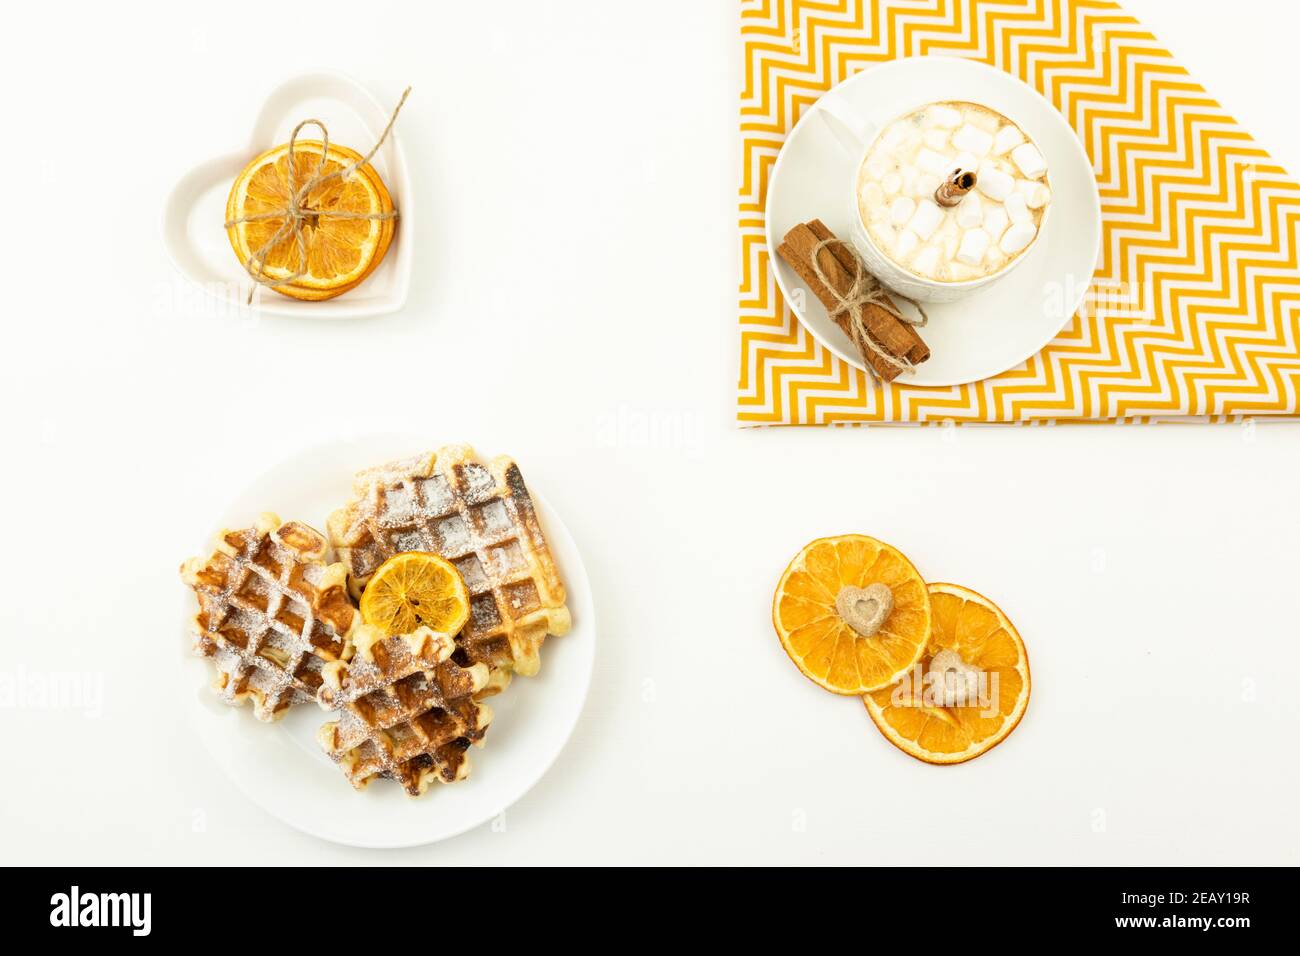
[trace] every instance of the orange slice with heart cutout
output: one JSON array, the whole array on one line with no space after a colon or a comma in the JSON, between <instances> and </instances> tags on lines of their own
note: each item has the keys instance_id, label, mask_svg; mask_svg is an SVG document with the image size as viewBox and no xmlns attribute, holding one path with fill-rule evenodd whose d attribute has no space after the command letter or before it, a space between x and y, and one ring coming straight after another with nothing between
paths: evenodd
<instances>
[{"instance_id":1,"label":"orange slice with heart cutout","mask_svg":"<svg viewBox=\"0 0 1300 956\"><path fill-rule=\"evenodd\" d=\"M1005 739L1019 723L1027 707L1031 686L1027 650L1015 627L997 605L979 593L955 584L933 583L929 585L932 621L929 640L918 664L894 684L864 695L864 703L871 719L887 740L911 756L933 764L956 764L978 757Z\"/></svg>"},{"instance_id":2,"label":"orange slice with heart cutout","mask_svg":"<svg viewBox=\"0 0 1300 956\"><path fill-rule=\"evenodd\" d=\"M929 594L922 577L910 561L896 549L869 536L852 534L818 539L805 546L788 565L777 586L773 602L773 623L782 645L801 672L821 686L837 694L858 695L890 685L910 669L924 651L930 629L931 611Z\"/></svg>"}]
</instances>

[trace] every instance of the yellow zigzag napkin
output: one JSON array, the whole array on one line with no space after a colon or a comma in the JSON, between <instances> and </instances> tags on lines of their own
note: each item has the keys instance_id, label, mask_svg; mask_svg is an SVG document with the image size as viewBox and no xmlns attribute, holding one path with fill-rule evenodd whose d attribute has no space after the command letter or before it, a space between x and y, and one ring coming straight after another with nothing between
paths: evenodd
<instances>
[{"instance_id":1,"label":"yellow zigzag napkin","mask_svg":"<svg viewBox=\"0 0 1300 956\"><path fill-rule=\"evenodd\" d=\"M740 292L741 355L738 418L743 425L779 424L1209 420L1296 415L1300 375L1300 281L1296 250L1300 188L1135 20L1105 0L752 0L743 4L741 25L746 74L740 110L744 164L739 217L743 271ZM1103 207L1102 256L1083 307L1053 342L1023 365L988 380L958 387L874 386L867 376L824 350L795 318L778 291L764 237L764 201L770 169L789 130L824 91L865 67L892 58L928 54L960 55L1007 70L1043 93L1070 122L1094 163Z\"/></svg>"}]
</instances>

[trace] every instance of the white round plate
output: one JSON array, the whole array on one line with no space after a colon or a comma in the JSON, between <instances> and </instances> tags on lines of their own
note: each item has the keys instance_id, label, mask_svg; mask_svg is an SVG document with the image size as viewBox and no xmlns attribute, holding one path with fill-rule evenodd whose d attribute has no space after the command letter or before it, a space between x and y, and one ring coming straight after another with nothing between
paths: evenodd
<instances>
[{"instance_id":1,"label":"white round plate","mask_svg":"<svg viewBox=\"0 0 1300 956\"><path fill-rule=\"evenodd\" d=\"M317 837L352 846L384 848L424 845L454 836L490 820L525 794L555 761L573 731L587 695L594 658L596 623L589 582L576 544L554 511L530 484L531 493L567 591L574 626L568 634L544 641L540 674L515 678L507 690L489 700L494 716L483 747L470 748L470 777L453 785L433 785L423 797L410 799L394 781L376 779L365 791L354 791L340 769L322 752L314 735L332 715L311 703L293 706L281 720L268 724L254 719L250 706L228 707L211 691L212 668L206 660L192 656L189 624L196 606L187 591L182 628L183 661L181 679L191 725L222 769L251 800L290 826ZM328 514L348 501L354 471L436 446L428 441L378 436L317 446L282 462L243 490L209 531L247 526L264 510L323 529ZM211 544L204 540L193 553L208 554Z\"/></svg>"},{"instance_id":2,"label":"white round plate","mask_svg":"<svg viewBox=\"0 0 1300 956\"><path fill-rule=\"evenodd\" d=\"M1102 210L1091 163L1069 124L1043 96L1011 75L978 62L955 57L931 56L897 59L863 70L834 88L861 113L885 122L929 101L961 99L989 105L1015 120L1036 140L1048 160L1053 190L1052 210L1042 236L1017 267L1001 279L953 304L926 303L929 323L921 333L932 352L931 358L897 382L925 386L952 386L987 378L1019 365L1052 341L1078 307L1095 271L1100 248ZM773 168L766 198L766 236L779 288L801 322L822 345L857 368L865 367L851 343L776 251L783 236L797 224L819 217L837 236L847 239L851 230L850 194L857 158L849 155L814 108L808 110L788 136Z\"/></svg>"}]
</instances>

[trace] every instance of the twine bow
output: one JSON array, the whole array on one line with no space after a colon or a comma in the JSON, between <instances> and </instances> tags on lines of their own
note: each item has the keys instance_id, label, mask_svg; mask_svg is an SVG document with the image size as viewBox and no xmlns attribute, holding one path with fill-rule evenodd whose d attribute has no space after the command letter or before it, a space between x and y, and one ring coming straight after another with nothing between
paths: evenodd
<instances>
[{"instance_id":1,"label":"twine bow","mask_svg":"<svg viewBox=\"0 0 1300 956\"><path fill-rule=\"evenodd\" d=\"M928 323L928 315L919 303L900 294L887 292L878 279L868 271L860 256L850 244L834 236L818 242L811 254L811 264L817 278L836 300L839 305L828 313L832 319L840 315L847 315L849 337L862 355L873 354L883 362L903 372L913 372L916 366L905 357L893 355L878 345L868 332L863 317L863 309L869 305L877 306L907 325L920 328ZM843 245L849 253L855 265L853 283L843 296L839 293L825 275L819 263L819 254L833 244ZM893 303L891 295L908 303L917 309L919 317L904 316Z\"/></svg>"},{"instance_id":2,"label":"twine bow","mask_svg":"<svg viewBox=\"0 0 1300 956\"><path fill-rule=\"evenodd\" d=\"M364 213L341 210L310 209L306 204L307 197L315 190L333 181L347 178L373 158L388 137L411 90L409 85L400 98L378 140L364 156L354 162L328 173L323 173L329 150L329 133L322 121L309 118L296 125L289 138L287 156L290 193L284 208L239 217L224 222L227 229L243 223L272 220L282 220L280 227L244 264L255 285L249 292L247 303L251 304L257 285L273 288L295 282L308 272L308 242L304 227L308 220L325 218L382 221L398 218L398 211ZM308 126L316 126L322 134L322 148L319 161L314 174L295 190L291 182L296 170L294 162L296 141L302 129ZM290 236L297 243L300 266L292 275L277 279L266 274L266 260L272 250Z\"/></svg>"}]
</instances>

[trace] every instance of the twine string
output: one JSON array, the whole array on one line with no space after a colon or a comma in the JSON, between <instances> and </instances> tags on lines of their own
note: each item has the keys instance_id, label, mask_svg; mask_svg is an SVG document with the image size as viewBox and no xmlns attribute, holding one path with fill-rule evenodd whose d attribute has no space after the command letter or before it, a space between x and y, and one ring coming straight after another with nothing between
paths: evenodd
<instances>
[{"instance_id":1,"label":"twine string","mask_svg":"<svg viewBox=\"0 0 1300 956\"><path fill-rule=\"evenodd\" d=\"M290 193L283 208L238 217L224 222L227 229L240 224L280 219L281 224L274 234L248 258L244 266L256 284L250 289L247 301L251 303L258 285L274 288L294 282L308 273L308 242L305 223L312 218L384 221L398 218L398 211L363 213L345 210L313 210L306 206L307 197L314 191L336 180L346 179L373 158L389 136L399 114L411 91L408 86L402 94L385 127L372 148L356 161L327 173L324 171L330 148L328 129L322 121L315 118L303 120L294 127L288 142L287 159ZM302 130L309 125L320 129L322 140L320 158L314 173L294 190L296 140ZM272 250L290 236L298 247L300 267L292 274L281 278L268 276L266 261Z\"/></svg>"},{"instance_id":2,"label":"twine string","mask_svg":"<svg viewBox=\"0 0 1300 956\"><path fill-rule=\"evenodd\" d=\"M924 309L918 302L896 293L889 293L875 276L869 272L855 249L843 240L833 236L818 242L811 254L811 264L817 278L836 300L837 306L828 313L832 319L842 315L847 315L848 335L862 355L872 354L886 364L903 372L913 372L916 366L904 356L894 356L879 345L868 332L863 316L865 307L871 305L881 308L903 323L918 328L924 327L929 321ZM819 261L820 252L837 243L846 249L854 262L854 277L850 287L842 296L825 275ZM903 315L892 302L891 295L911 304L920 314L916 317Z\"/></svg>"}]
</instances>

